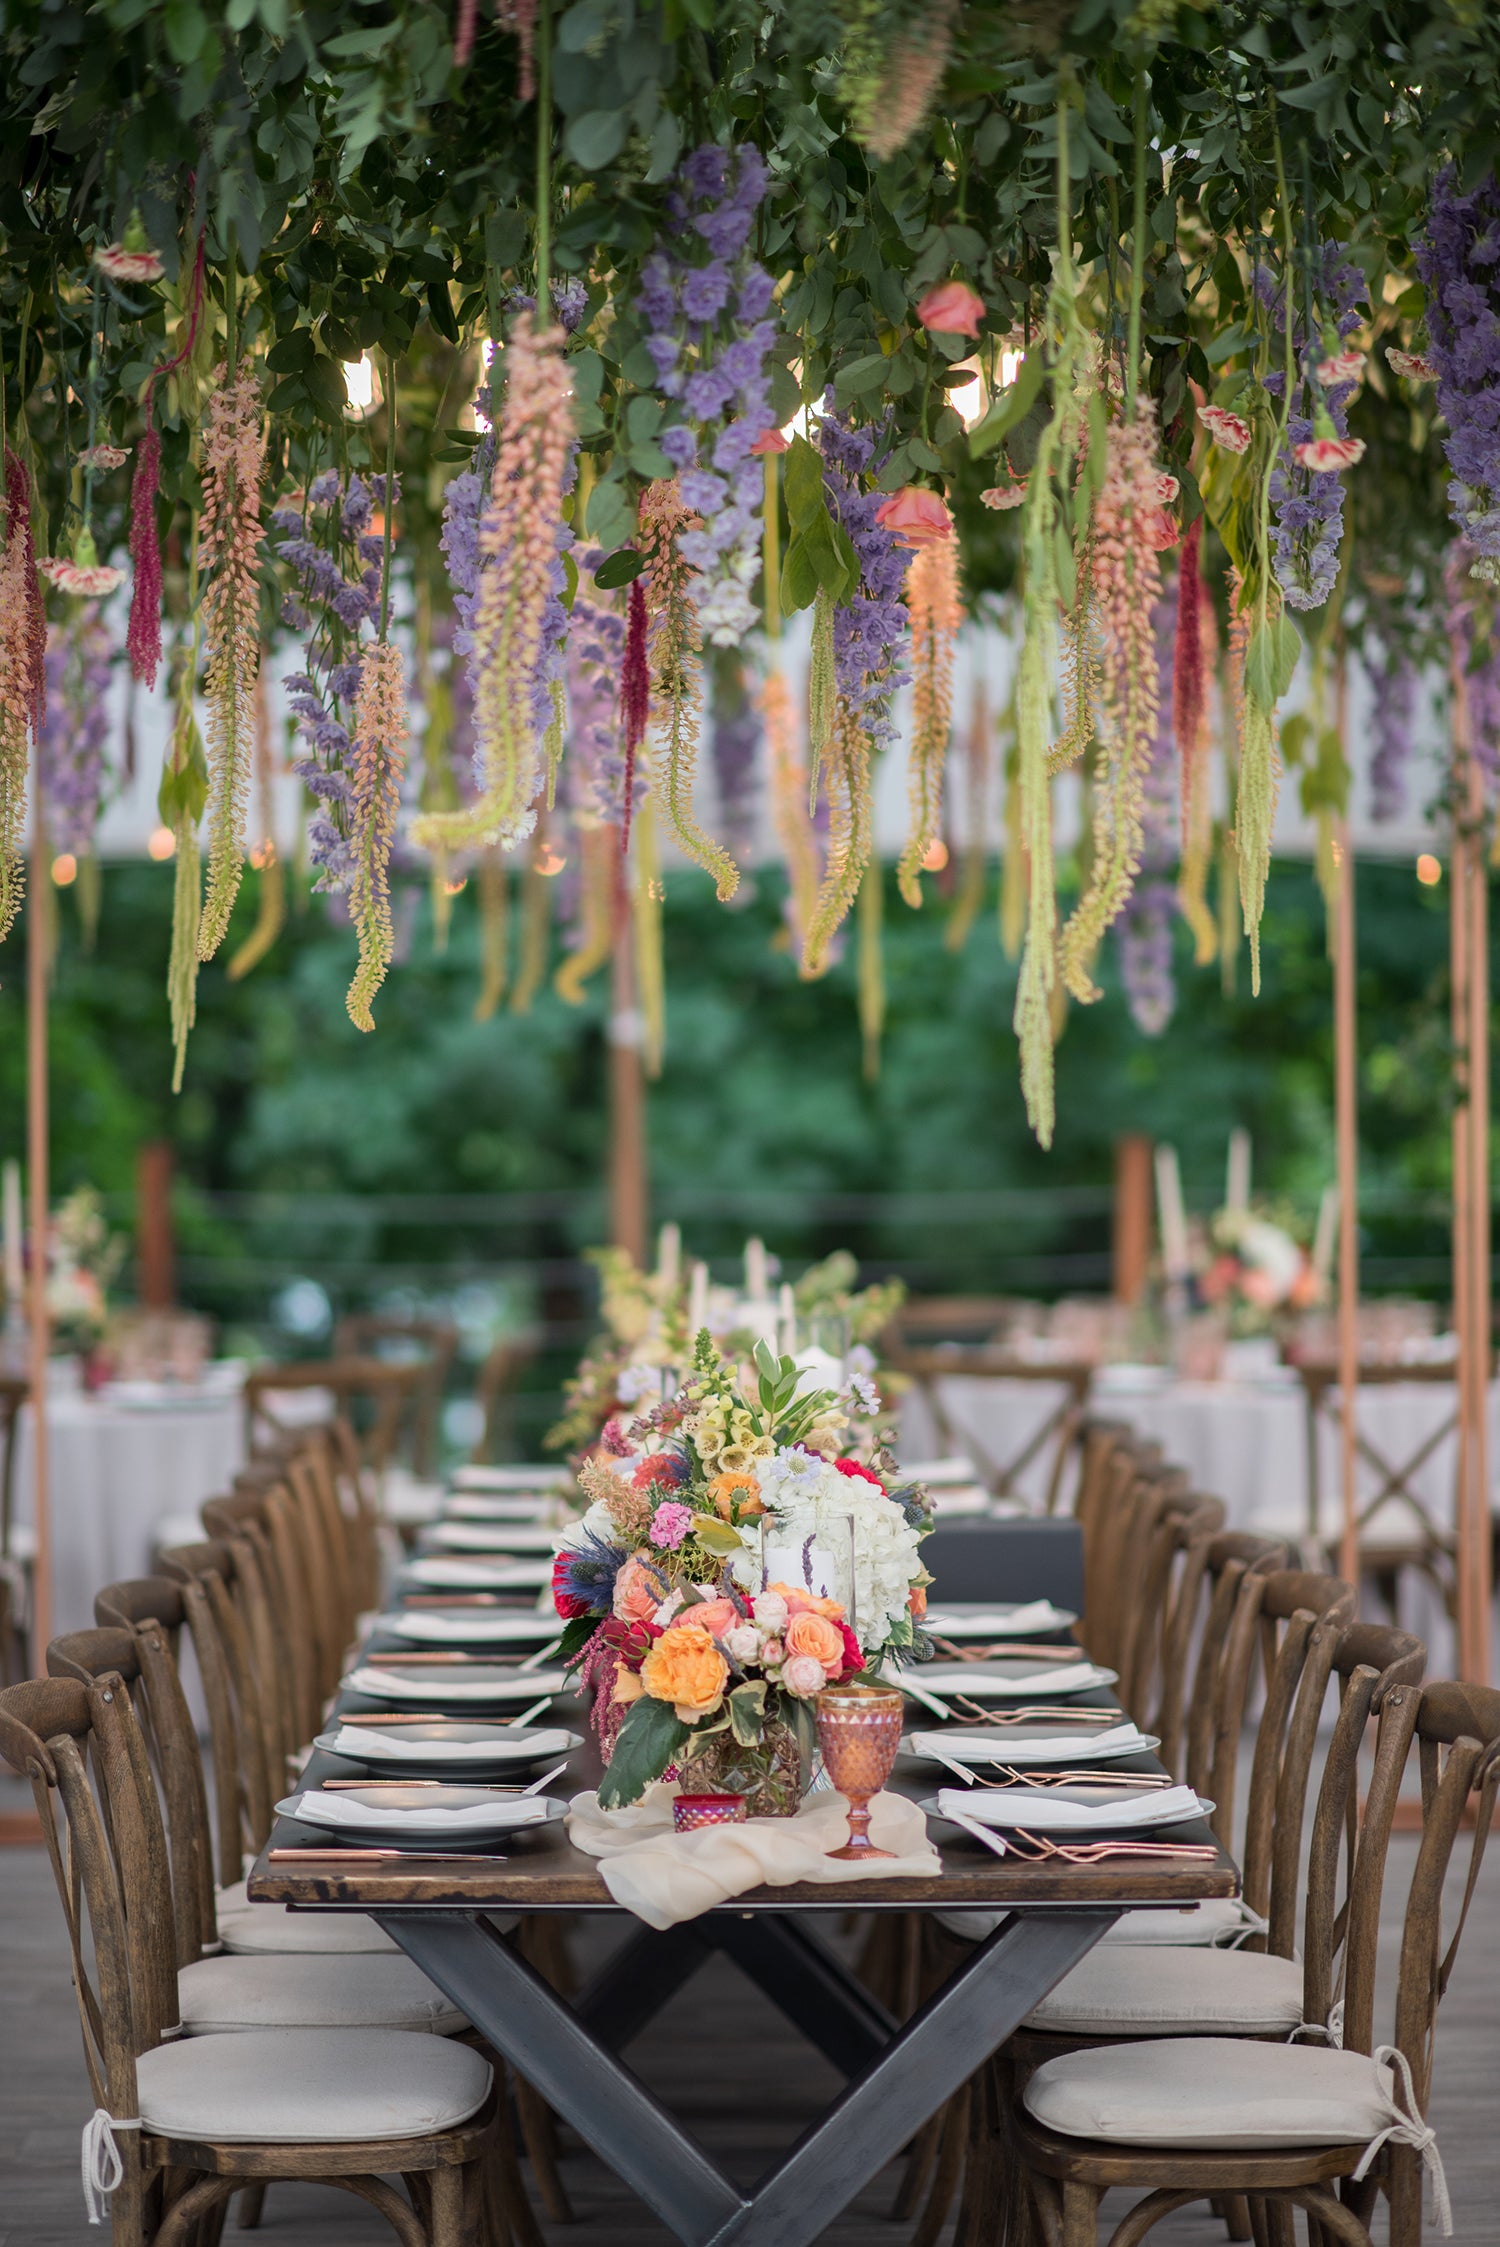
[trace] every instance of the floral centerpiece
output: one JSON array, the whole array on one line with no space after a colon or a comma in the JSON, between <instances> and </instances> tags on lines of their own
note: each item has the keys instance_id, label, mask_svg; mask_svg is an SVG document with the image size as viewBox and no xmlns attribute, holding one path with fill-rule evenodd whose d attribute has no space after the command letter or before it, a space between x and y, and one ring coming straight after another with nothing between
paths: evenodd
<instances>
[{"instance_id":1,"label":"floral centerpiece","mask_svg":"<svg viewBox=\"0 0 1500 2247\"><path fill-rule=\"evenodd\" d=\"M1324 1282L1309 1253L1285 1221L1247 1207L1227 1207L1214 1214L1209 1227L1209 1260L1196 1281L1198 1295L1206 1305L1225 1308L1232 1335L1246 1337L1270 1333L1283 1315L1313 1308L1324 1296Z\"/></svg>"},{"instance_id":2,"label":"floral centerpiece","mask_svg":"<svg viewBox=\"0 0 1500 2247\"><path fill-rule=\"evenodd\" d=\"M110 1234L96 1190L84 1185L68 1196L54 1213L49 1226L47 1304L55 1352L84 1355L94 1350L102 1339L107 1321L109 1287L118 1273L127 1249L123 1237Z\"/></svg>"},{"instance_id":3,"label":"floral centerpiece","mask_svg":"<svg viewBox=\"0 0 1500 2247\"><path fill-rule=\"evenodd\" d=\"M924 1651L925 1571L918 1546L932 1523L925 1492L902 1482L887 1454L855 1455L880 1409L873 1383L857 1374L842 1394L813 1386L794 1361L760 1345L747 1372L722 1359L705 1329L698 1334L691 1381L624 1431L611 1423L602 1455L585 1462L579 1477L591 1504L557 1553L554 1601L565 1622L564 1653L595 1691L594 1721L609 1762L599 1797L606 1808L630 1803L671 1770L703 1791L744 1793L753 1813L785 1814L799 1801L815 1741L814 1703L823 1686L868 1674L889 1655Z\"/></svg>"},{"instance_id":4,"label":"floral centerpiece","mask_svg":"<svg viewBox=\"0 0 1500 2247\"><path fill-rule=\"evenodd\" d=\"M688 1351L687 1282L678 1269L643 1271L625 1249L609 1247L586 1252L600 1274L603 1328L564 1387L565 1411L544 1439L548 1449L573 1451L596 1440L601 1428L616 1411L637 1403L647 1393L658 1368L681 1366Z\"/></svg>"}]
</instances>

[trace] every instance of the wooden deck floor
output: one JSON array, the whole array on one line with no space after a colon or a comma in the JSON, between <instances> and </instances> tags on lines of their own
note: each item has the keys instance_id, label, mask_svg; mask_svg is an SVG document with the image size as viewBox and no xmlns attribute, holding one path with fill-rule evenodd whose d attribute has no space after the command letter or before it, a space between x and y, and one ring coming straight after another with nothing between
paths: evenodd
<instances>
[{"instance_id":1,"label":"wooden deck floor","mask_svg":"<svg viewBox=\"0 0 1500 2247\"><path fill-rule=\"evenodd\" d=\"M90 2108L61 1921L45 1856L39 1848L0 1849L0 2247L75 2247L104 2235L87 2227L79 2183L79 2130ZM637 2071L736 2179L749 2182L773 2163L838 2089L835 2074L734 1969L716 1961L664 2012L631 2052ZM1453 2196L1457 2238L1472 2247L1500 2247L1500 1851L1489 1856L1439 2037L1435 2115ZM548 2229L549 2247L659 2247L669 2237L583 2145L570 2141L563 2168L579 2221ZM267 2247L375 2247L392 2236L364 2204L319 2187L277 2186L269 2194L262 2232ZM830 2247L900 2247L909 2230L888 2217L898 2170L894 2167L823 2235ZM1165 2247L1220 2247L1225 2234L1201 2211L1188 2211L1162 2224L1154 2236ZM1393 1928L1416 1845L1397 1838L1388 1886Z\"/></svg>"}]
</instances>

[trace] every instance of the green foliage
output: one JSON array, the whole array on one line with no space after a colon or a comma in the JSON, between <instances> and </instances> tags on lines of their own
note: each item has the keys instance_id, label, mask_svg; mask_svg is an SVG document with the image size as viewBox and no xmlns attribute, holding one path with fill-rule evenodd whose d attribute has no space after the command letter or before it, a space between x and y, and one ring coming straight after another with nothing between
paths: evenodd
<instances>
[{"instance_id":1,"label":"green foliage","mask_svg":"<svg viewBox=\"0 0 1500 2247\"><path fill-rule=\"evenodd\" d=\"M617 1736L613 1754L598 1788L598 1800L605 1809L622 1808L638 1800L663 1771L690 1737L690 1727L679 1719L671 1705L644 1693L629 1708Z\"/></svg>"}]
</instances>

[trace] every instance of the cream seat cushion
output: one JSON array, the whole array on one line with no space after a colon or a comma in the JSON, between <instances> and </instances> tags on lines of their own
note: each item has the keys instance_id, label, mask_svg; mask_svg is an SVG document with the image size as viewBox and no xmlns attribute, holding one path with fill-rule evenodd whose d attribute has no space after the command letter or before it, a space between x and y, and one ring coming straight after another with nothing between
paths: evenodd
<instances>
[{"instance_id":1,"label":"cream seat cushion","mask_svg":"<svg viewBox=\"0 0 1500 2247\"><path fill-rule=\"evenodd\" d=\"M1295 1960L1208 1947L1173 1949L1160 1946L1101 1946L1089 1954L1060 1981L1027 2018L1026 2027L1060 2033L1171 2036L1227 2034L1245 2036L1289 2033L1303 2018L1303 1969Z\"/></svg>"},{"instance_id":2,"label":"cream seat cushion","mask_svg":"<svg viewBox=\"0 0 1500 2247\"><path fill-rule=\"evenodd\" d=\"M1215 2038L1189 2038L1155 2042L1105 2045L1046 2062L1025 2085L1024 2105L1041 2125L1068 2136L1153 2147L1221 2149L1365 2143L1385 2129L1392 2119L1392 2070L1365 2055L1310 2045L1280 2045Z\"/></svg>"},{"instance_id":3,"label":"cream seat cushion","mask_svg":"<svg viewBox=\"0 0 1500 2247\"><path fill-rule=\"evenodd\" d=\"M1123 1913L1100 1940L1105 1944L1199 1947L1227 1944L1262 1925L1237 1899L1209 1899L1182 1909L1130 1911ZM937 1914L940 1924L958 1938L977 1942L986 1939L1005 1915L996 1911L956 1911Z\"/></svg>"},{"instance_id":4,"label":"cream seat cushion","mask_svg":"<svg viewBox=\"0 0 1500 2247\"><path fill-rule=\"evenodd\" d=\"M452 2127L476 2113L489 2093L490 2065L468 2046L390 2030L270 2029L217 2039L210 2044L175 2042L152 2049L137 2059L138 2111L145 2128L162 2135L233 2142L312 2142L417 2137Z\"/></svg>"},{"instance_id":5,"label":"cream seat cushion","mask_svg":"<svg viewBox=\"0 0 1500 2247\"><path fill-rule=\"evenodd\" d=\"M177 1977L183 2033L193 2037L227 2031L298 2029L418 2030L442 2036L467 2027L465 2017L407 1957L265 1956L216 1956L184 1966Z\"/></svg>"},{"instance_id":6,"label":"cream seat cushion","mask_svg":"<svg viewBox=\"0 0 1500 2247\"><path fill-rule=\"evenodd\" d=\"M226 1950L235 1953L284 1953L338 1955L399 1952L399 1946L366 1915L341 1912L293 1912L279 1904L249 1902L244 1880L218 1890L217 1917L219 1935Z\"/></svg>"}]
</instances>

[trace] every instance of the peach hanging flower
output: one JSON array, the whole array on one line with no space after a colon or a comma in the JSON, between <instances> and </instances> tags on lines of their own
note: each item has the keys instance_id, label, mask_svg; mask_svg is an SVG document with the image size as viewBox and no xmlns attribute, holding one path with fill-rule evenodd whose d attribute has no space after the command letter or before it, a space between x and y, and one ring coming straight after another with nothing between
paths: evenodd
<instances>
[{"instance_id":1,"label":"peach hanging flower","mask_svg":"<svg viewBox=\"0 0 1500 2247\"><path fill-rule=\"evenodd\" d=\"M1318 473L1337 472L1357 464L1366 450L1365 441L1355 438L1332 436L1317 436L1294 447L1295 457L1299 465Z\"/></svg>"},{"instance_id":2,"label":"peach hanging flower","mask_svg":"<svg viewBox=\"0 0 1500 2247\"><path fill-rule=\"evenodd\" d=\"M151 250L126 247L123 243L99 246L94 253L94 263L112 280L134 283L147 283L161 280L165 270L162 260Z\"/></svg>"},{"instance_id":3,"label":"peach hanging flower","mask_svg":"<svg viewBox=\"0 0 1500 2247\"><path fill-rule=\"evenodd\" d=\"M995 511L1007 511L1020 507L1025 501L1027 490L1027 479L1021 478L1010 484L989 488L980 494L982 504Z\"/></svg>"},{"instance_id":4,"label":"peach hanging flower","mask_svg":"<svg viewBox=\"0 0 1500 2247\"><path fill-rule=\"evenodd\" d=\"M1198 407L1198 418L1207 430L1214 443L1224 450L1234 454L1243 454L1249 447L1253 435L1249 421L1228 409L1211 405Z\"/></svg>"},{"instance_id":5,"label":"peach hanging flower","mask_svg":"<svg viewBox=\"0 0 1500 2247\"><path fill-rule=\"evenodd\" d=\"M919 548L951 537L952 525L946 503L941 495L919 486L906 486L882 501L876 510L876 523L891 531L907 546Z\"/></svg>"},{"instance_id":6,"label":"peach hanging flower","mask_svg":"<svg viewBox=\"0 0 1500 2247\"><path fill-rule=\"evenodd\" d=\"M254 690L260 662L260 490L265 454L264 418L258 380L249 365L234 370L221 365L205 418L203 445L203 506L200 522L200 559L205 585L202 610L206 651L205 691L208 713L210 867L197 944L200 961L210 960L225 934L243 870L248 797L254 750Z\"/></svg>"},{"instance_id":7,"label":"peach hanging flower","mask_svg":"<svg viewBox=\"0 0 1500 2247\"><path fill-rule=\"evenodd\" d=\"M749 449L752 456L764 456L785 453L789 448L789 439L780 428L772 428L762 432L752 443Z\"/></svg>"},{"instance_id":8,"label":"peach hanging flower","mask_svg":"<svg viewBox=\"0 0 1500 2247\"><path fill-rule=\"evenodd\" d=\"M948 280L929 289L918 302L915 315L926 331L977 337L986 308L983 297L960 280Z\"/></svg>"},{"instance_id":9,"label":"peach hanging flower","mask_svg":"<svg viewBox=\"0 0 1500 2247\"><path fill-rule=\"evenodd\" d=\"M349 890L350 913L359 941L359 963L347 996L347 1010L357 1029L373 1030L372 1002L390 966L395 945L390 898L390 857L404 771L408 727L403 660L399 649L388 641L360 650L361 676L354 715L355 739L349 801L350 841L355 863Z\"/></svg>"},{"instance_id":10,"label":"peach hanging flower","mask_svg":"<svg viewBox=\"0 0 1500 2247\"><path fill-rule=\"evenodd\" d=\"M964 617L957 572L956 541L949 537L921 547L908 571L906 591L911 627L912 706L908 769L908 834L898 865L898 883L903 900L916 910L923 903L919 871L940 829L944 772L951 730L952 686L956 636Z\"/></svg>"},{"instance_id":11,"label":"peach hanging flower","mask_svg":"<svg viewBox=\"0 0 1500 2247\"><path fill-rule=\"evenodd\" d=\"M120 568L61 557L39 557L36 565L38 572L60 591L77 597L98 598L113 592L123 581L125 573Z\"/></svg>"},{"instance_id":12,"label":"peach hanging flower","mask_svg":"<svg viewBox=\"0 0 1500 2247\"><path fill-rule=\"evenodd\" d=\"M1347 351L1330 354L1316 363L1316 371L1319 381L1330 387L1362 380L1367 354L1359 351Z\"/></svg>"},{"instance_id":13,"label":"peach hanging flower","mask_svg":"<svg viewBox=\"0 0 1500 2247\"><path fill-rule=\"evenodd\" d=\"M1388 364L1399 377L1413 381L1428 381L1436 379L1436 369L1424 355L1388 346L1385 353Z\"/></svg>"},{"instance_id":14,"label":"peach hanging flower","mask_svg":"<svg viewBox=\"0 0 1500 2247\"><path fill-rule=\"evenodd\" d=\"M98 443L80 451L77 457L78 467L98 473L105 473L115 470L124 464L129 455L125 449L106 443Z\"/></svg>"},{"instance_id":15,"label":"peach hanging flower","mask_svg":"<svg viewBox=\"0 0 1500 2247\"><path fill-rule=\"evenodd\" d=\"M694 1622L678 1622L664 1632L647 1653L641 1668L642 1689L652 1697L672 1704L680 1721L688 1725L719 1708L729 1676L729 1666L709 1632Z\"/></svg>"}]
</instances>

